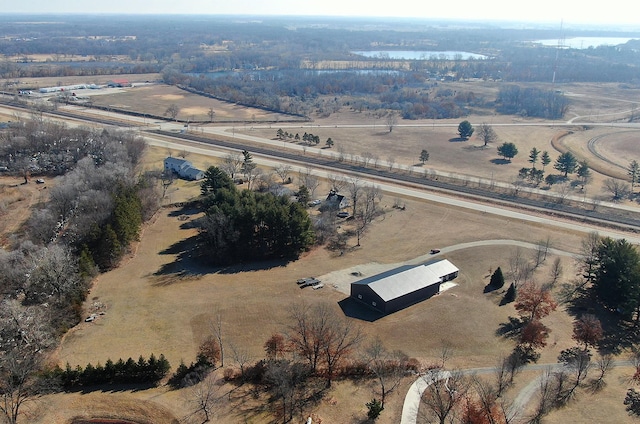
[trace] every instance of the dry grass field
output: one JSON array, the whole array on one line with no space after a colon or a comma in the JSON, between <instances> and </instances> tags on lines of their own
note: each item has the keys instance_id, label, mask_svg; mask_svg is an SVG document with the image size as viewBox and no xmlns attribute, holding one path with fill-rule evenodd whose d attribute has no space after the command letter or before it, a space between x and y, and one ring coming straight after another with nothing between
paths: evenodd
<instances>
[{"instance_id":1,"label":"dry grass field","mask_svg":"<svg viewBox=\"0 0 640 424\"><path fill-rule=\"evenodd\" d=\"M294 283L297 278L347 272L356 265L366 273L372 264L391 264L411 260L433 249L472 241L505 239L533 242L550 237L554 248L575 253L583 235L535 224L405 198L407 210L392 209L393 195L383 198L384 215L375 222L356 249L354 239L342 257L318 247L291 263L266 263L217 269L193 262L185 252L185 241L197 234L183 225L196 217L189 211L170 207L162 209L144 228L141 238L119 268L96 278L87 302L87 312L96 300L106 305L106 314L91 323L81 323L66 335L53 359L60 364L83 365L112 359L164 354L173 366L194 360L198 344L209 334L211 319L221 313L226 341L246 349L254 360L264 357L263 343L272 332L285 329L291 304L327 302L338 315L344 313L338 304L348 296L330 286L320 290L300 290ZM514 248L507 244L458 250L445 256L461 269L456 287L431 299L373 322L355 320L369 337L380 336L389 349L400 349L427 365L436 361L444 342L452 346L455 353L447 365L462 368L493 366L497 357L510 351L514 343L496 336L497 327L515 313L512 305L498 306L501 293L483 294L491 270L501 265L505 270ZM342 150L357 156L369 151L384 160L391 156L397 164L410 165L417 163L420 150L426 148L432 156L424 167L510 182L525 165L528 152L533 146L557 156L549 141L561 130L552 126L500 126L498 120L504 123L532 122L518 117L470 116L472 122L491 121L502 141L514 141L520 152L511 164L501 164L493 146L483 150L475 138L465 142L454 141L458 120L449 122L451 127L440 126L445 122L418 122L422 127L397 126L390 134L381 122L346 110L339 115L318 120L295 131L315 133L323 142L330 136ZM30 423L69 424L74 417L120 418L143 423L147 413L134 408L155 407L159 415L150 422L169 423L188 414L183 391L170 391L163 387L147 390L60 394L43 398ZM622 403L627 386L623 370L609 378L607 389L596 395L582 394L576 402L550 416L548 423L587 422L576 417L609 416L623 423L626 416ZM374 396L371 385L339 381L319 404L304 411L304 415L315 413L326 423L361 423L366 415L364 404ZM153 103L152 109L163 113L169 103L177 101L181 109L214 107L217 113L247 118L251 110L237 116L233 105L223 113L207 100L202 103L156 86L137 87L116 97L121 105ZM597 144L601 155L622 165L635 153L633 134L624 142L612 135L614 128L576 130L563 141L575 153L597 161L585 147L587 141L601 134L614 141ZM240 387L222 405L215 423L271 423L272 415L258 408L264 398L254 400ZM549 346L543 350L540 362L555 362L559 351L571 345L571 318L562 307L544 320L552 330ZM412 382L408 379L389 400L379 424L397 423L406 390ZM183 201L198 194L197 183L179 182L171 190L171 202ZM167 153L165 149L148 149L145 168L158 168ZM15 199L3 209L28 206L27 195L10 186L5 191ZM573 260L563 256L563 279L572 279L575 273ZM545 282L554 256L535 272L535 280ZM247 130L252 135L275 138L276 124L272 128ZM192 154L187 158L203 168L213 163L213 159ZM358 128L328 128L323 126L357 122L367 126ZM594 192L604 177L596 175L592 184ZM226 394L230 386L219 389Z\"/></svg>"},{"instance_id":2,"label":"dry grass field","mask_svg":"<svg viewBox=\"0 0 640 424\"><path fill-rule=\"evenodd\" d=\"M175 104L179 107L178 120L207 122L211 119L208 114L212 107L215 113L214 122L259 122L285 120L292 120L291 116L267 111L255 108L246 107L194 94L173 86L158 84L152 84L120 89L115 94L91 96L93 103L97 105L106 106L159 116L164 116L169 105Z\"/></svg>"},{"instance_id":3,"label":"dry grass field","mask_svg":"<svg viewBox=\"0 0 640 424\"><path fill-rule=\"evenodd\" d=\"M9 80L2 80L3 82L11 82L12 84L17 81L17 86L21 89L27 89L36 90L40 88L56 86L62 86L80 84L104 84L115 79L127 80L134 84L139 83L143 83L147 81L156 81L161 79L161 74L153 73L147 74L131 74L109 75L97 75L84 77L80 76L36 77L38 78L21 78L17 80L13 79Z\"/></svg>"}]
</instances>

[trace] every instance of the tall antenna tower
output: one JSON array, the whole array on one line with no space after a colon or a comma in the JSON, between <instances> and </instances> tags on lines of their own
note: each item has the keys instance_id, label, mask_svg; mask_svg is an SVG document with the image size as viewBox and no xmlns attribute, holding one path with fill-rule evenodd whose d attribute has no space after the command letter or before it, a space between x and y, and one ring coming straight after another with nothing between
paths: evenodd
<instances>
[{"instance_id":1,"label":"tall antenna tower","mask_svg":"<svg viewBox=\"0 0 640 424\"><path fill-rule=\"evenodd\" d=\"M558 45L556 51L556 55L553 69L552 84L555 84L557 69L559 57L559 53L562 48L564 48L564 44L565 38L563 32L563 21L561 18L560 35L560 36L558 40Z\"/></svg>"}]
</instances>

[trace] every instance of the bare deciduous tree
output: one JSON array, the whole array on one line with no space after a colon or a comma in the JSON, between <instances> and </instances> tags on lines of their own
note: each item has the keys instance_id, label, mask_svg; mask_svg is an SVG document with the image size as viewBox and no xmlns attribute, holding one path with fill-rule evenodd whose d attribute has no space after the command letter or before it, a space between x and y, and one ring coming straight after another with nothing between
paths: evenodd
<instances>
[{"instance_id":1,"label":"bare deciduous tree","mask_svg":"<svg viewBox=\"0 0 640 424\"><path fill-rule=\"evenodd\" d=\"M189 423L195 419L201 420L203 424L211 421L215 410L223 397L220 393L221 383L212 373L205 380L195 385L188 388L184 394L184 400L191 412L186 418Z\"/></svg>"},{"instance_id":2,"label":"bare deciduous tree","mask_svg":"<svg viewBox=\"0 0 640 424\"><path fill-rule=\"evenodd\" d=\"M486 147L488 143L495 142L498 138L498 136L490 125L486 123L482 123L477 129L476 133L476 137L483 142L483 146Z\"/></svg>"},{"instance_id":3,"label":"bare deciduous tree","mask_svg":"<svg viewBox=\"0 0 640 424\"><path fill-rule=\"evenodd\" d=\"M233 356L234 361L236 362L240 369L241 375L243 382L245 378L245 371L246 365L250 362L252 358L250 354L247 349L240 347L233 343L231 343L230 346Z\"/></svg>"},{"instance_id":4,"label":"bare deciduous tree","mask_svg":"<svg viewBox=\"0 0 640 424\"><path fill-rule=\"evenodd\" d=\"M595 392L602 389L606 383L605 383L604 379L609 370L613 367L613 356L609 354L599 355L595 366L599 373L597 377L593 380L592 385Z\"/></svg>"},{"instance_id":5,"label":"bare deciduous tree","mask_svg":"<svg viewBox=\"0 0 640 424\"><path fill-rule=\"evenodd\" d=\"M624 182L620 180L612 178L609 178L604 181L604 189L610 193L614 201L618 201L629 196L630 192L629 186Z\"/></svg>"},{"instance_id":6,"label":"bare deciduous tree","mask_svg":"<svg viewBox=\"0 0 640 424\"><path fill-rule=\"evenodd\" d=\"M550 269L549 273L550 277L549 288L554 288L557 283L561 276L562 276L563 270L562 262L560 257L556 257Z\"/></svg>"},{"instance_id":7,"label":"bare deciduous tree","mask_svg":"<svg viewBox=\"0 0 640 424\"><path fill-rule=\"evenodd\" d=\"M396 113L392 112L387 115L386 120L386 125L388 129L389 133L391 133L397 124L398 117Z\"/></svg>"},{"instance_id":8,"label":"bare deciduous tree","mask_svg":"<svg viewBox=\"0 0 640 424\"><path fill-rule=\"evenodd\" d=\"M360 205L355 214L357 225L356 231L357 235L357 244L359 247L361 237L369 225L378 214L378 204L382 194L380 190L377 186L366 186L362 189L364 196L363 201L360 202Z\"/></svg>"},{"instance_id":9,"label":"bare deciduous tree","mask_svg":"<svg viewBox=\"0 0 640 424\"><path fill-rule=\"evenodd\" d=\"M53 333L48 324L47 314L42 308L33 306L25 307L15 300L5 300L0 303L0 411L2 417L10 424L17 424L20 412L25 405L38 399L44 389L40 376L46 352L53 344Z\"/></svg>"},{"instance_id":10,"label":"bare deciduous tree","mask_svg":"<svg viewBox=\"0 0 640 424\"><path fill-rule=\"evenodd\" d=\"M347 189L350 201L351 202L352 214L354 216L356 215L363 187L362 183L359 177L355 176L356 177L350 177L347 181Z\"/></svg>"},{"instance_id":11,"label":"bare deciduous tree","mask_svg":"<svg viewBox=\"0 0 640 424\"><path fill-rule=\"evenodd\" d=\"M344 177L340 175L330 174L327 178L328 181L330 186L330 190L335 192L338 193L346 186L346 181Z\"/></svg>"},{"instance_id":12,"label":"bare deciduous tree","mask_svg":"<svg viewBox=\"0 0 640 424\"><path fill-rule=\"evenodd\" d=\"M371 152L365 151L367 152L362 153L361 158L362 156L362 162L364 167L366 168L373 159L373 155Z\"/></svg>"},{"instance_id":13,"label":"bare deciduous tree","mask_svg":"<svg viewBox=\"0 0 640 424\"><path fill-rule=\"evenodd\" d=\"M164 199L169 188L174 182L175 180L175 174L171 171L166 170L161 172L160 176L160 180L162 187L162 198Z\"/></svg>"},{"instance_id":14,"label":"bare deciduous tree","mask_svg":"<svg viewBox=\"0 0 640 424\"><path fill-rule=\"evenodd\" d=\"M367 359L367 367L373 374L377 380L380 388L381 404L382 408L384 408L386 396L396 389L400 383L406 372L407 366L407 356L400 351L389 352L384 346L380 338L376 337L366 349L364 354Z\"/></svg>"},{"instance_id":15,"label":"bare deciduous tree","mask_svg":"<svg viewBox=\"0 0 640 424\"><path fill-rule=\"evenodd\" d=\"M280 164L274 168L275 173L281 178L282 182L282 184L285 184L289 175L290 174L292 169L291 165L285 164Z\"/></svg>"},{"instance_id":16,"label":"bare deciduous tree","mask_svg":"<svg viewBox=\"0 0 640 424\"><path fill-rule=\"evenodd\" d=\"M236 174L241 170L243 162L243 156L237 153L230 153L223 158L223 162L220 168L224 171L234 180Z\"/></svg>"},{"instance_id":17,"label":"bare deciduous tree","mask_svg":"<svg viewBox=\"0 0 640 424\"><path fill-rule=\"evenodd\" d=\"M217 311L213 314L213 318L209 322L209 329L212 336L217 340L220 353L220 366L224 368L224 363L225 353L223 341L223 332L222 317L221 312Z\"/></svg>"},{"instance_id":18,"label":"bare deciduous tree","mask_svg":"<svg viewBox=\"0 0 640 424\"><path fill-rule=\"evenodd\" d=\"M294 351L307 360L310 369L315 373L321 364L326 367L327 387L331 384L337 366L347 355L357 347L363 336L361 330L349 320L339 317L331 310L327 304L319 304L312 307L305 304L297 304L291 307L289 315L293 323L289 326L288 340Z\"/></svg>"},{"instance_id":19,"label":"bare deciduous tree","mask_svg":"<svg viewBox=\"0 0 640 424\"><path fill-rule=\"evenodd\" d=\"M310 193L312 198L315 197L315 192L320 185L320 181L318 177L313 174L311 168L306 168L304 172L300 172L298 177L302 184L308 189Z\"/></svg>"},{"instance_id":20,"label":"bare deciduous tree","mask_svg":"<svg viewBox=\"0 0 640 424\"><path fill-rule=\"evenodd\" d=\"M510 275L514 285L518 286L522 281L527 281L533 272L533 268L530 263L526 259L522 250L517 246L509 258Z\"/></svg>"},{"instance_id":21,"label":"bare deciduous tree","mask_svg":"<svg viewBox=\"0 0 640 424\"><path fill-rule=\"evenodd\" d=\"M464 400L470 384L461 371L436 371L428 374L423 377L428 385L423 393L421 400L421 404L424 408L424 414L423 418L426 418L427 422L431 422L431 418L435 418L441 424L445 424L450 416L461 403Z\"/></svg>"},{"instance_id":22,"label":"bare deciduous tree","mask_svg":"<svg viewBox=\"0 0 640 424\"><path fill-rule=\"evenodd\" d=\"M395 162L395 158L393 156L389 156L388 158L387 156L387 162L389 170L390 171L394 168Z\"/></svg>"},{"instance_id":23,"label":"bare deciduous tree","mask_svg":"<svg viewBox=\"0 0 640 424\"><path fill-rule=\"evenodd\" d=\"M295 407L304 397L307 379L311 372L307 364L292 362L285 360L275 360L267 362L265 372L265 380L269 386L274 398L281 400L282 422L286 423L292 420Z\"/></svg>"},{"instance_id":24,"label":"bare deciduous tree","mask_svg":"<svg viewBox=\"0 0 640 424\"><path fill-rule=\"evenodd\" d=\"M550 237L545 238L547 239L539 240L536 244L536 251L534 257L534 268L536 268L546 261L548 254L552 244Z\"/></svg>"},{"instance_id":25,"label":"bare deciduous tree","mask_svg":"<svg viewBox=\"0 0 640 424\"><path fill-rule=\"evenodd\" d=\"M168 107L165 112L165 116L167 116L174 120L176 119L180 111L180 109L178 105L174 103L173 103L168 106Z\"/></svg>"}]
</instances>

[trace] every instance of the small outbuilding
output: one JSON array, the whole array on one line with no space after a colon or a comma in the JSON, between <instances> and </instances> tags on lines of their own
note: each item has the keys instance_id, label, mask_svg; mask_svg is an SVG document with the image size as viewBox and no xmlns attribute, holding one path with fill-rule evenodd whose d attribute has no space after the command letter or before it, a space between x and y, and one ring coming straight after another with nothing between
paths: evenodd
<instances>
[{"instance_id":1,"label":"small outbuilding","mask_svg":"<svg viewBox=\"0 0 640 424\"><path fill-rule=\"evenodd\" d=\"M360 280L351 284L351 298L385 314L390 314L427 299L439 293L441 284L454 279L458 276L459 269L447 259L415 266L411 265L403 266Z\"/></svg>"}]
</instances>

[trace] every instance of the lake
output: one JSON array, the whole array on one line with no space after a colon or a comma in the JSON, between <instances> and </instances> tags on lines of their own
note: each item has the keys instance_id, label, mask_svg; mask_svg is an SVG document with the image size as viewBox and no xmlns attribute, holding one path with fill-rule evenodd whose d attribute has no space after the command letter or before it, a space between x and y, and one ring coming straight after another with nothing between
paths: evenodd
<instances>
[{"instance_id":1,"label":"lake","mask_svg":"<svg viewBox=\"0 0 640 424\"><path fill-rule=\"evenodd\" d=\"M555 39L534 40L533 43L556 47L560 42L563 48L586 49L591 47L608 46L613 46L627 43L627 42L635 38L613 37L574 37L561 40Z\"/></svg>"},{"instance_id":2,"label":"lake","mask_svg":"<svg viewBox=\"0 0 640 424\"><path fill-rule=\"evenodd\" d=\"M489 56L462 51L439 51L389 50L377 50L373 51L354 51L351 53L369 58L404 60L480 60L489 59Z\"/></svg>"}]
</instances>

